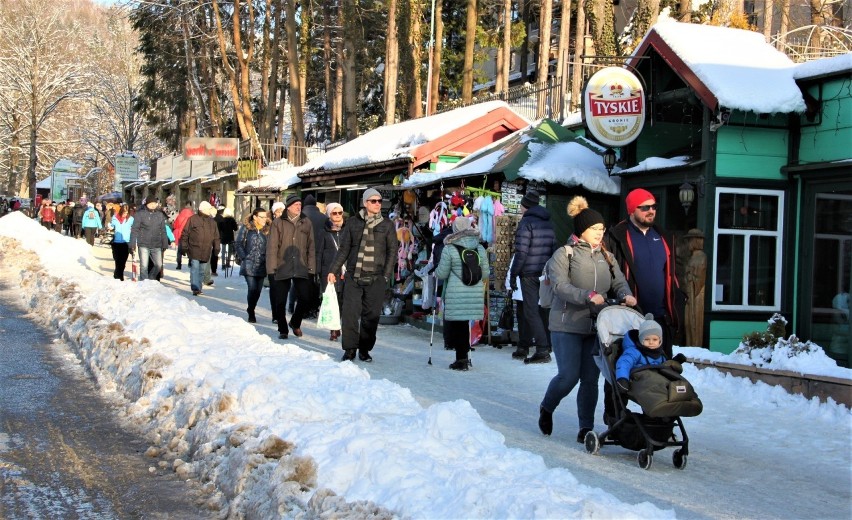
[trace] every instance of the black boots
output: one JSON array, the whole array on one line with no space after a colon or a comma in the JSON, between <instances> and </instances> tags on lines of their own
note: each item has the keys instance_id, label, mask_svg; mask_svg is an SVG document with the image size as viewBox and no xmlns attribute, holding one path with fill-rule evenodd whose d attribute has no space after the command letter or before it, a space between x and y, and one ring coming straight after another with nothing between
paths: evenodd
<instances>
[{"instance_id":1,"label":"black boots","mask_svg":"<svg viewBox=\"0 0 852 520\"><path fill-rule=\"evenodd\" d=\"M344 354L341 360L342 361L352 361L355 359L356 349L344 349Z\"/></svg>"},{"instance_id":2,"label":"black boots","mask_svg":"<svg viewBox=\"0 0 852 520\"><path fill-rule=\"evenodd\" d=\"M459 359L449 365L449 369L460 371L466 371L470 369L471 364L469 359Z\"/></svg>"},{"instance_id":3,"label":"black boots","mask_svg":"<svg viewBox=\"0 0 852 520\"><path fill-rule=\"evenodd\" d=\"M247 308L248 318L248 322L251 323L256 323L255 309L249 308L248 310Z\"/></svg>"},{"instance_id":4,"label":"black boots","mask_svg":"<svg viewBox=\"0 0 852 520\"><path fill-rule=\"evenodd\" d=\"M368 351L366 350L359 350L358 355L359 359L364 362L372 362L372 358Z\"/></svg>"},{"instance_id":5,"label":"black boots","mask_svg":"<svg viewBox=\"0 0 852 520\"><path fill-rule=\"evenodd\" d=\"M552 413L540 406L540 416L538 422L539 427L542 433L548 436L552 434L553 424Z\"/></svg>"},{"instance_id":6,"label":"black boots","mask_svg":"<svg viewBox=\"0 0 852 520\"><path fill-rule=\"evenodd\" d=\"M517 347L515 351L512 354L512 358L516 359L525 360L529 354L529 347Z\"/></svg>"},{"instance_id":7,"label":"black boots","mask_svg":"<svg viewBox=\"0 0 852 520\"><path fill-rule=\"evenodd\" d=\"M545 350L539 351L538 349L533 355L528 358L524 359L524 364L532 364L547 363L551 362L551 357L549 352Z\"/></svg>"}]
</instances>

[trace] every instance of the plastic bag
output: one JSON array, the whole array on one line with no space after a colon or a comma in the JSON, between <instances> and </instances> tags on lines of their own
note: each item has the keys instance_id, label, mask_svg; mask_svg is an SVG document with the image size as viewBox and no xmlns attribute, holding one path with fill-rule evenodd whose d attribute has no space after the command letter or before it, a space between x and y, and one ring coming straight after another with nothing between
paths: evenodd
<instances>
[{"instance_id":1,"label":"plastic bag","mask_svg":"<svg viewBox=\"0 0 852 520\"><path fill-rule=\"evenodd\" d=\"M337 295L334 284L329 283L324 291L317 322L318 328L330 330L341 330L340 316Z\"/></svg>"},{"instance_id":2,"label":"plastic bag","mask_svg":"<svg viewBox=\"0 0 852 520\"><path fill-rule=\"evenodd\" d=\"M423 287L421 307L424 309L431 309L436 303L436 287L437 281L435 275L427 275L423 280Z\"/></svg>"}]
</instances>

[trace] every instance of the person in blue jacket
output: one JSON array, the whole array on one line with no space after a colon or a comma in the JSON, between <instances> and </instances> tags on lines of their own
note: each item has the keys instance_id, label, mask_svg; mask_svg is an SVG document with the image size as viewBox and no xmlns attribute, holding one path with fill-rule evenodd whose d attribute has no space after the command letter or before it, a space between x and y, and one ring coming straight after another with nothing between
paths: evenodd
<instances>
[{"instance_id":1,"label":"person in blue jacket","mask_svg":"<svg viewBox=\"0 0 852 520\"><path fill-rule=\"evenodd\" d=\"M102 229L101 217L97 210L95 209L94 204L89 202L82 218L82 227L86 241L90 246L94 246L95 231Z\"/></svg>"},{"instance_id":2,"label":"person in blue jacket","mask_svg":"<svg viewBox=\"0 0 852 520\"><path fill-rule=\"evenodd\" d=\"M110 224L114 232L113 239L111 243L112 255L115 262L115 267L113 277L124 282L124 273L129 253L129 244L132 226L135 219L129 213L129 208L127 204L122 204L119 209L112 217Z\"/></svg>"},{"instance_id":3,"label":"person in blue jacket","mask_svg":"<svg viewBox=\"0 0 852 520\"><path fill-rule=\"evenodd\" d=\"M623 337L623 352L616 362L616 384L622 392L628 392L630 388L630 374L634 368L649 365L661 365L667 360L662 348L663 338L663 331L659 323L654 320L653 314L648 314L645 321L641 324L638 330L631 330Z\"/></svg>"}]
</instances>

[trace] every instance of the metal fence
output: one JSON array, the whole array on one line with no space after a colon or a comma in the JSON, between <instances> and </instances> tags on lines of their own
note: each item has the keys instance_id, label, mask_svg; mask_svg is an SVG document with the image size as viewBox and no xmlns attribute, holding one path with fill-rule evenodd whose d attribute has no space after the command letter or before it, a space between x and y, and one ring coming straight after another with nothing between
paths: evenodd
<instances>
[{"instance_id":1,"label":"metal fence","mask_svg":"<svg viewBox=\"0 0 852 520\"><path fill-rule=\"evenodd\" d=\"M502 92L478 96L466 104L458 100L438 103L438 109L436 113L440 113L485 102L498 100L506 102L512 109L529 120L535 120L545 117L558 121L562 121L568 112L569 99L566 95L562 84L559 80L552 78L545 83L519 85Z\"/></svg>"}]
</instances>

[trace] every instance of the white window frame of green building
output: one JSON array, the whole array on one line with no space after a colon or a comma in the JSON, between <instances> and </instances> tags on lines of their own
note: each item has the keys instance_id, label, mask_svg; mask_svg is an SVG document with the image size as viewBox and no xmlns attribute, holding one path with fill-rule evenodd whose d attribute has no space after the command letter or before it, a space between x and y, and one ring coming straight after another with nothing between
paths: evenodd
<instances>
[{"instance_id":1,"label":"white window frame of green building","mask_svg":"<svg viewBox=\"0 0 852 520\"><path fill-rule=\"evenodd\" d=\"M783 219L785 192L780 190L765 190L741 188L729 188L719 187L716 191L714 238L713 283L708 289L712 290L712 310L717 311L780 311L781 303L781 283L784 224ZM768 203L773 198L777 198L774 221L750 226L746 225L734 226L739 217L735 216L731 218L732 225L726 225L721 212L728 211L727 201L733 197L734 202L756 200L761 204ZM750 290L760 281L751 275L751 261L753 255L760 262L760 244L754 242L774 239L774 263L770 261L756 267L764 270L764 278L771 268L772 277L771 291L772 299L767 299L769 291L757 290L756 295ZM725 262L731 261L731 266L720 265L720 240L726 242L732 250L736 247L741 248L741 258L724 258ZM740 283L740 298L732 298L731 293L737 283ZM726 269L730 274L721 281L730 283L719 283L722 269ZM747 212L749 207L747 204L741 207ZM734 211L744 214L738 207ZM738 261L742 263L738 266L733 264Z\"/></svg>"}]
</instances>

